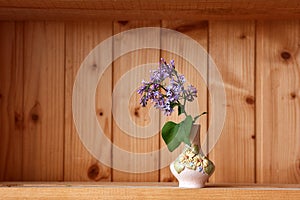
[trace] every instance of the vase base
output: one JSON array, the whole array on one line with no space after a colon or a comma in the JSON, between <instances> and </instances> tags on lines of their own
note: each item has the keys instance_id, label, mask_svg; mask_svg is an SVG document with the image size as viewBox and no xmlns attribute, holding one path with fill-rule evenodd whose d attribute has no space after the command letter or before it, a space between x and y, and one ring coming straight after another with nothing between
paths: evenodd
<instances>
[{"instance_id":1,"label":"vase base","mask_svg":"<svg viewBox=\"0 0 300 200\"><path fill-rule=\"evenodd\" d=\"M205 182L208 180L209 176L209 175L201 173L203 172L198 172L198 171L186 168L180 173L177 172L174 167L174 163L173 161L170 165L170 169L172 173L177 179L179 182L179 187L182 188L201 188L205 187Z\"/></svg>"},{"instance_id":2,"label":"vase base","mask_svg":"<svg viewBox=\"0 0 300 200\"><path fill-rule=\"evenodd\" d=\"M181 182L180 182L178 187L181 188L204 188L205 186L205 184L196 184L188 182L183 182L185 183Z\"/></svg>"}]
</instances>

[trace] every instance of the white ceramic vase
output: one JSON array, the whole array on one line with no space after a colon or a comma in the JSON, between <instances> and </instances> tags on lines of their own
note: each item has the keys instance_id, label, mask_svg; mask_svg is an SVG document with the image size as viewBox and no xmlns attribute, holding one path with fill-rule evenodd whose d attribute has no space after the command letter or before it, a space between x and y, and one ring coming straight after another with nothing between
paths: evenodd
<instances>
[{"instance_id":1,"label":"white ceramic vase","mask_svg":"<svg viewBox=\"0 0 300 200\"><path fill-rule=\"evenodd\" d=\"M182 153L177 157L175 161L170 164L170 169L172 173L177 179L179 182L179 187L184 188L203 188L208 179L214 171L215 167L213 163L206 157L203 154L201 150L200 139L200 125L193 125L190 136L192 143L191 147L187 145L186 146Z\"/></svg>"}]
</instances>

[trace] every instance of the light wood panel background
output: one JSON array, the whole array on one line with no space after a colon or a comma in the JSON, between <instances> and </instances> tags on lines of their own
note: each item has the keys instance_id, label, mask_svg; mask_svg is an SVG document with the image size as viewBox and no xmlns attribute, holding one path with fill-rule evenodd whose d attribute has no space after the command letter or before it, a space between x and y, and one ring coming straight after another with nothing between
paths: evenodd
<instances>
[{"instance_id":1,"label":"light wood panel background","mask_svg":"<svg viewBox=\"0 0 300 200\"><path fill-rule=\"evenodd\" d=\"M159 133L152 137L148 138L139 138L139 134L138 129L133 129L130 136L126 133L117 125L115 120L113 120L113 143L126 151L136 153L143 153L154 152L150 158L148 163L143 163L133 157L125 158L119 158L116 151L112 151L113 167L112 177L113 181L140 181L144 182L151 181L158 181L159 174L158 170L141 174L142 173L132 173L122 172L116 169L116 163L121 159L128 159L131 161L128 167L134 171L138 168L142 168L147 165L153 166L158 168L159 162L159 155L157 150L159 149ZM160 58L160 49L144 49L131 52L126 55L119 58L113 63L113 86L115 86L121 77L127 72L140 65L150 63L157 63ZM128 105L122 103L122 108L131 110L129 111L131 119L141 126L146 125L152 120L157 121L157 130L159 125L159 112L157 112L154 118L150 119L147 112L143 112L139 104L139 95L133 94ZM160 27L160 21L134 21L124 22L120 21L113 24L114 28L114 35L131 29L143 27ZM114 42L114 51L118 51L118 49L122 49L130 41L139 42L140 38L133 34L127 37L122 36L120 40ZM132 88L136 80L131 80L122 84L128 84L128 92L137 88ZM125 97L117 94L117 99L114 100L114 104L120 104ZM154 42L159 43L161 38L157 35Z\"/></svg>"},{"instance_id":2,"label":"light wood panel background","mask_svg":"<svg viewBox=\"0 0 300 200\"><path fill-rule=\"evenodd\" d=\"M111 169L103 165L94 158L82 144L77 133L73 122L72 107L72 94L75 78L78 70L82 62L92 49L96 47L99 43L112 35L112 24L111 20L106 22L83 22L79 23L69 22L65 24L66 31L65 32L66 36L65 45L65 54L66 58L65 63L65 84L61 86L65 88L65 148L63 153L64 155L64 180L73 181L78 180L89 181L87 180L102 181L111 181ZM95 109L97 113L98 120L102 127L108 138L111 138L111 96L109 95L96 96L98 100ZM111 93L112 89L112 85L107 83L111 83L112 77L112 68L110 67L106 71L97 88L98 93Z\"/></svg>"},{"instance_id":3,"label":"light wood panel background","mask_svg":"<svg viewBox=\"0 0 300 200\"><path fill-rule=\"evenodd\" d=\"M202 45L216 62L225 83L227 99L227 115L225 125L219 141L209 156L216 165L216 171L209 181L216 183L224 182L231 183L300 183L300 132L299 128L300 96L300 20L274 21L193 21L187 20L165 21L108 21L78 22L52 22L48 21L0 22L0 181L29 181L33 180L52 181L175 181L167 168L144 174L125 173L105 166L90 155L80 141L75 129L72 116L72 91L75 78L80 65L89 52L102 41L114 34L134 28L148 26L171 28L191 37ZM195 75L192 67L183 59L167 52L156 50L144 50L130 53L116 60L105 72L97 88L95 111L102 129L115 145L132 152L148 152L164 147L159 134L147 140L133 138L125 134L116 124L111 113L113 99L111 95L114 87L123 74L138 65L158 61L160 57L174 58L178 64L178 69L186 75L190 81L200 88L199 104L202 110L210 110L208 92L201 79ZM147 113L139 108L137 96L133 95L128 106L132 118L138 123L147 123ZM165 155L155 154L149 163L158 167L163 159L168 159ZM201 119L203 133L207 128L209 115ZM147 165L148 163L132 162L132 168ZM114 50L121 48L118 41L113 41ZM111 152L111 163L114 167L115 152ZM157 115L158 126L163 123ZM130 80L139 82L142 80Z\"/></svg>"},{"instance_id":4,"label":"light wood panel background","mask_svg":"<svg viewBox=\"0 0 300 200\"><path fill-rule=\"evenodd\" d=\"M209 156L214 161L217 166L220 165L220 170L217 170L211 178L212 182L231 182L235 183L248 182L254 182L255 180L255 116L255 81L255 59L254 55L255 51L255 26L254 21L215 21L210 23L209 36L209 52L218 67L224 81L226 93L226 121L219 141Z\"/></svg>"}]
</instances>

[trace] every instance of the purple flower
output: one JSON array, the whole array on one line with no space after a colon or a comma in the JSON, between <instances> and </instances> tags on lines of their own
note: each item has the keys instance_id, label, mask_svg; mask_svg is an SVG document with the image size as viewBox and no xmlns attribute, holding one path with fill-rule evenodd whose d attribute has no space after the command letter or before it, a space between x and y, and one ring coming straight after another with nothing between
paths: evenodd
<instances>
[{"instance_id":1,"label":"purple flower","mask_svg":"<svg viewBox=\"0 0 300 200\"><path fill-rule=\"evenodd\" d=\"M141 98L140 103L144 108L147 104L147 100L148 102L147 96L146 97L145 95Z\"/></svg>"},{"instance_id":2,"label":"purple flower","mask_svg":"<svg viewBox=\"0 0 300 200\"><path fill-rule=\"evenodd\" d=\"M173 59L170 61L170 65L174 68L175 68L175 61Z\"/></svg>"},{"instance_id":3,"label":"purple flower","mask_svg":"<svg viewBox=\"0 0 300 200\"><path fill-rule=\"evenodd\" d=\"M182 85L186 82L184 75L178 75L178 83Z\"/></svg>"},{"instance_id":4,"label":"purple flower","mask_svg":"<svg viewBox=\"0 0 300 200\"><path fill-rule=\"evenodd\" d=\"M196 96L197 98L197 90L194 86L190 85L189 84L187 91L187 100L189 101L193 101Z\"/></svg>"},{"instance_id":5,"label":"purple flower","mask_svg":"<svg viewBox=\"0 0 300 200\"><path fill-rule=\"evenodd\" d=\"M137 93L141 95L140 105L145 106L149 100L154 103L154 107L163 111L165 115L171 115L174 110L174 106L184 106L180 102L181 99L185 99L192 102L197 95L197 90L191 84L186 91L184 85L186 81L184 75L178 73L175 69L175 63L172 59L169 65L162 57L159 64L159 68L150 72L150 81L148 82L143 80L142 85L138 88Z\"/></svg>"}]
</instances>

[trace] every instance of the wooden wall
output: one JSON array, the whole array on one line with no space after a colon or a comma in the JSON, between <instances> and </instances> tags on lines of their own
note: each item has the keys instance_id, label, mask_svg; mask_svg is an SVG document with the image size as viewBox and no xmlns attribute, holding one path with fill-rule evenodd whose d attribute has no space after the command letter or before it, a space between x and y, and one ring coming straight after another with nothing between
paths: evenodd
<instances>
[{"instance_id":1,"label":"wooden wall","mask_svg":"<svg viewBox=\"0 0 300 200\"><path fill-rule=\"evenodd\" d=\"M76 132L72 115L72 93L75 77L82 61L97 44L116 33L138 27L152 26L170 28L186 34L199 42L209 53L217 65L225 83L227 102L227 113L225 125L219 141L209 156L216 165L216 171L209 181L216 183L300 183L300 20L270 21L257 20L241 21L186 21L180 20L174 21L113 21L69 22L47 21L0 22L0 181L155 181L175 181L167 168L143 174L125 173L105 166L92 157L82 144ZM187 62L167 52L156 50L143 50L126 55L115 61L106 71L97 88L96 110L99 123L113 143L129 151L138 152L147 152L159 149L163 146L159 134L146 140L129 137L122 132L112 117L111 110L114 105L110 94L120 77L136 65L158 61L160 57L175 58L180 70L201 90L200 105L203 110L210 110L208 94L202 81L194 77L194 72ZM137 97L133 96L129 106L132 119L145 123L150 120L139 108ZM150 162L157 166L165 157L160 154L155 154ZM203 133L207 128L208 118L204 117L201 122ZM115 158L112 151L111 160L113 165ZM114 48L121 48L115 44Z\"/></svg>"}]
</instances>

